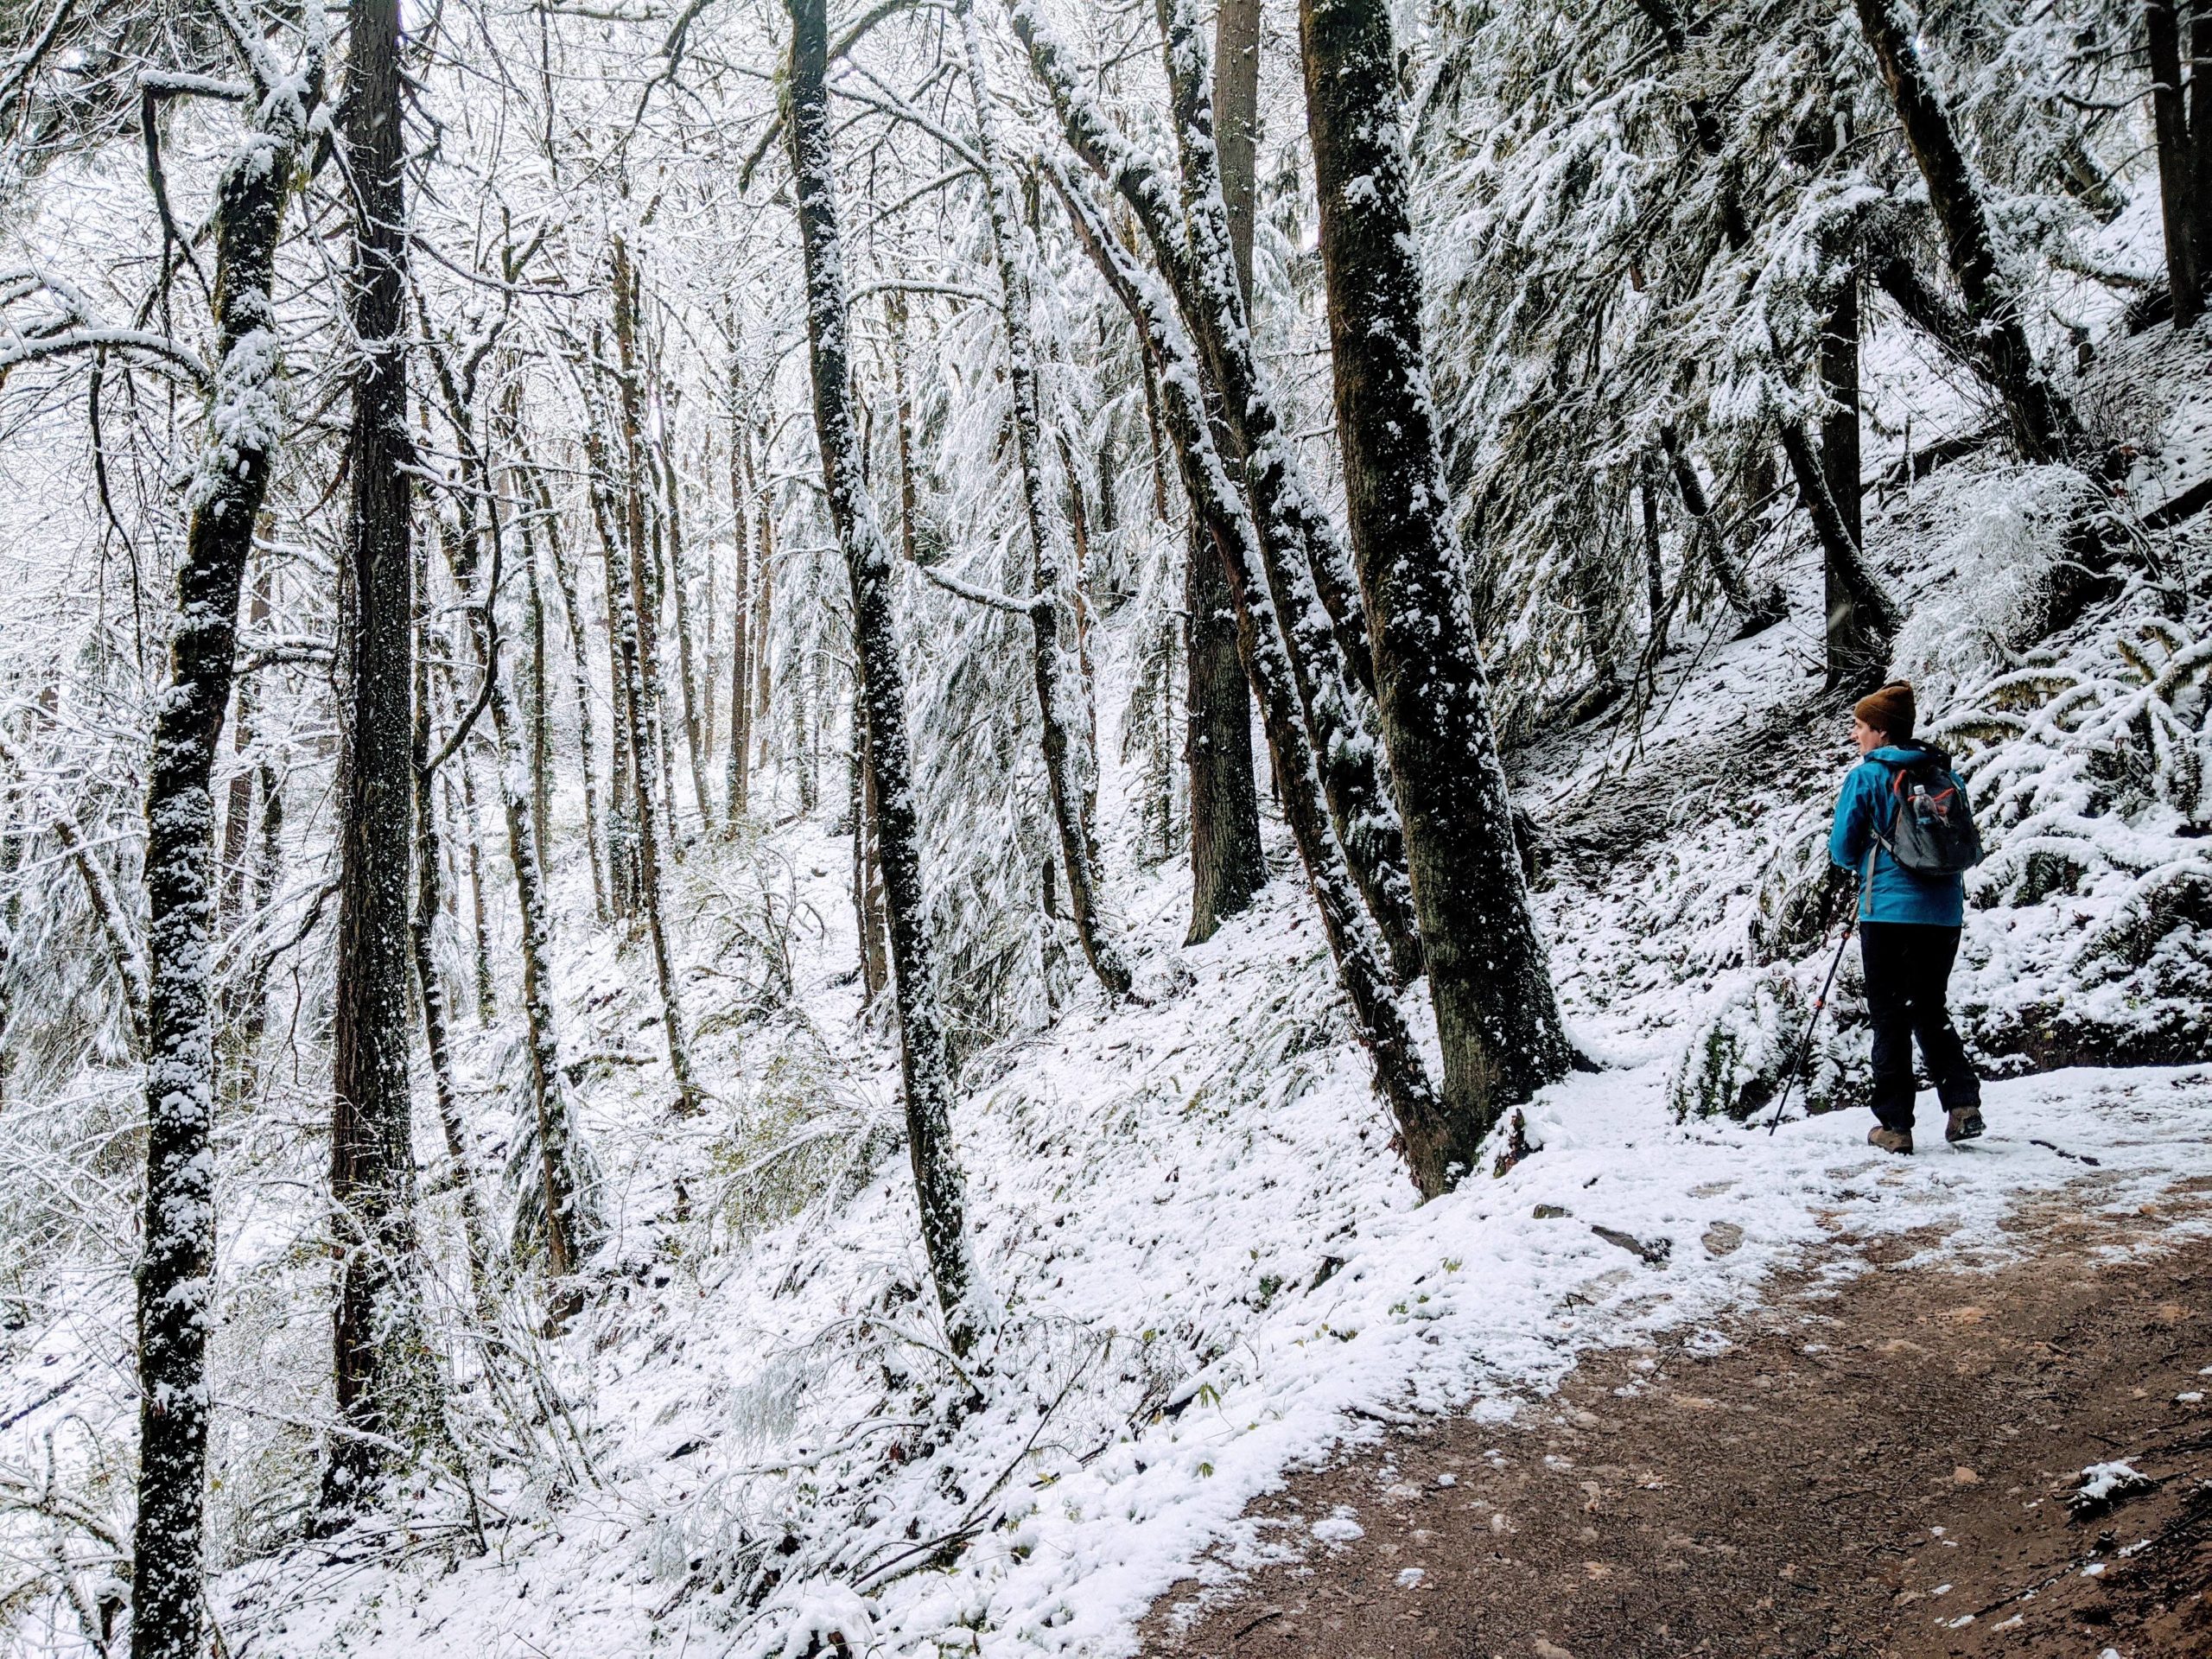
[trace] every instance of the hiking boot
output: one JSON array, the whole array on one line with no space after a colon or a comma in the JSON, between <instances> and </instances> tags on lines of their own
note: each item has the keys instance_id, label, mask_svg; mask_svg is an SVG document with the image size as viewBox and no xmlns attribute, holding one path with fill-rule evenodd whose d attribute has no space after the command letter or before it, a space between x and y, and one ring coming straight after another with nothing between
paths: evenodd
<instances>
[{"instance_id":1,"label":"hiking boot","mask_svg":"<svg viewBox=\"0 0 2212 1659\"><path fill-rule=\"evenodd\" d=\"M1896 1129L1878 1123L1868 1134L1867 1144L1885 1151L1903 1155L1910 1155L1913 1151L1913 1140L1910 1129Z\"/></svg>"},{"instance_id":2,"label":"hiking boot","mask_svg":"<svg viewBox=\"0 0 2212 1659\"><path fill-rule=\"evenodd\" d=\"M1986 1132L1984 1122L1978 1106L1950 1109L1948 1115L1946 1131L1947 1141L1955 1143L1980 1137Z\"/></svg>"}]
</instances>

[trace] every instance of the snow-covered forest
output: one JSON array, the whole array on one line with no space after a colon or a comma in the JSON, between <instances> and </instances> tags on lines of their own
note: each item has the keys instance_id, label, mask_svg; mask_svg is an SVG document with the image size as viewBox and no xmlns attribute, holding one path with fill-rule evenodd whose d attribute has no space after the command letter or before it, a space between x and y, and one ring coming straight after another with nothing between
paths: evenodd
<instances>
[{"instance_id":1,"label":"snow-covered forest","mask_svg":"<svg viewBox=\"0 0 2212 1659\"><path fill-rule=\"evenodd\" d=\"M1510 1421L1594 1349L1712 1329L1834 1236L1999 1227L2024 1194L2124 1206L2212 1171L2212 0L4 0L0 62L0 1649L28 1656L1127 1654L1152 1603L1287 1547L1243 1516L1291 1468L1424 1414ZM1863 1145L1868 1026L1826 851L1853 698L1902 677L1967 785L1982 836L1950 1005L1988 1092L1989 1139L1873 1167Z\"/></svg>"}]
</instances>

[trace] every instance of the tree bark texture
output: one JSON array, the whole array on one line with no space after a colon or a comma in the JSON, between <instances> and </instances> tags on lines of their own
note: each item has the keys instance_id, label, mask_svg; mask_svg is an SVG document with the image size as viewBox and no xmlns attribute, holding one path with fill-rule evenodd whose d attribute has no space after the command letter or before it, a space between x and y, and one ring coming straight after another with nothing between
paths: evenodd
<instances>
[{"instance_id":1,"label":"tree bark texture","mask_svg":"<svg viewBox=\"0 0 2212 1659\"><path fill-rule=\"evenodd\" d=\"M277 438L278 334L270 296L276 253L299 149L321 92L321 39L316 33L296 96L265 96L254 108L251 135L220 175L213 222L216 265L213 300L217 365L198 462L188 494L189 517L164 694L157 702L149 778L143 878L147 908L146 1177L136 1281L140 1445L132 1558L132 1659L197 1659L205 1648L203 1546L209 1398L205 1350L213 1315L215 1214L211 1142L215 1091L210 971L215 904L213 762L233 678L239 597Z\"/></svg>"},{"instance_id":2,"label":"tree bark texture","mask_svg":"<svg viewBox=\"0 0 2212 1659\"><path fill-rule=\"evenodd\" d=\"M829 45L824 0L786 0L793 27L789 68L787 132L805 272L810 364L816 429L831 521L846 560L867 728L867 747L899 1025L906 1127L924 1245L954 1353L967 1353L980 1332L974 1271L964 1224L965 1179L952 1142L950 1119L953 1086L933 972L933 944L920 870L919 842L893 603L894 566L860 474L858 441L851 404L848 306L836 209L826 73Z\"/></svg>"},{"instance_id":3,"label":"tree bark texture","mask_svg":"<svg viewBox=\"0 0 2212 1659\"><path fill-rule=\"evenodd\" d=\"M2020 449L2031 461L2048 464L2075 460L2086 446L2085 435L2070 404L2050 382L2037 361L2026 333L2022 300L1999 257L1996 236L1979 185L1957 141L1948 111L1914 42L1915 27L1902 10L1901 0L1854 0L1862 31L1899 116L1904 135L1929 189L1930 205L1942 234L1951 272L1963 299L1980 360L2005 404Z\"/></svg>"},{"instance_id":4,"label":"tree bark texture","mask_svg":"<svg viewBox=\"0 0 2212 1659\"><path fill-rule=\"evenodd\" d=\"M331 1516L364 1504L393 1444L422 1426L428 1359L415 1307L415 1168L410 1140L409 873L412 843L414 563L410 531L412 449L406 429L405 195L398 0L349 0L349 86L340 119L357 210L349 306L357 355L346 463L350 494L345 550L354 623L342 644L349 695L341 817L339 938L335 1001L331 1181L340 1277L334 1336L336 1402L342 1428L323 1475L322 1509Z\"/></svg>"},{"instance_id":5,"label":"tree bark texture","mask_svg":"<svg viewBox=\"0 0 2212 1659\"><path fill-rule=\"evenodd\" d=\"M1199 516L1194 512L1185 557L1185 763L1188 778L1193 911L1185 944L1197 944L1212 937L1224 919L1245 911L1265 885L1267 872L1260 831L1250 718L1251 695L1239 656L1236 607L1223 561Z\"/></svg>"},{"instance_id":6,"label":"tree bark texture","mask_svg":"<svg viewBox=\"0 0 2212 1659\"><path fill-rule=\"evenodd\" d=\"M2191 93L2200 123L2206 101L2201 85L2212 67L2198 60L2185 87L2182 66L2182 35L2177 0L2145 0L2143 8L2150 74L2164 239L2175 328L2190 328L2205 308L2206 262L2212 255L2204 236L2207 211L2204 199L2212 194L2212 181L2202 176L2198 145L2191 142ZM2195 11L2208 10L2207 0L2196 0Z\"/></svg>"},{"instance_id":7,"label":"tree bark texture","mask_svg":"<svg viewBox=\"0 0 2212 1659\"><path fill-rule=\"evenodd\" d=\"M1400 124L1391 20L1383 0L1302 0L1300 16L1331 329L1335 396L1352 549L1369 626L1385 749L1398 806L1444 1062L1442 1135L1407 1147L1425 1188L1472 1167L1479 1142L1506 1109L1565 1074L1570 1055L1516 849L1506 780L1491 725L1488 689L1457 570L1420 315L1422 289L1408 205L1409 170Z\"/></svg>"},{"instance_id":8,"label":"tree bark texture","mask_svg":"<svg viewBox=\"0 0 2212 1659\"><path fill-rule=\"evenodd\" d=\"M1248 315L1251 307L1258 113L1257 99L1262 19L1262 0L1222 0L1215 18L1214 120L1226 222L1239 283Z\"/></svg>"},{"instance_id":9,"label":"tree bark texture","mask_svg":"<svg viewBox=\"0 0 2212 1659\"><path fill-rule=\"evenodd\" d=\"M985 189L1003 304L1011 413L1033 562L1028 613L1043 755L1072 920L1087 963L1110 998L1125 996L1132 977L1099 912L1099 880L1087 811L1085 697L1061 640L1066 576L1061 567L1059 526L1050 505L1043 446L1043 412L1038 382L1022 222L1005 163L971 0L958 0L957 10L977 115L978 150L986 171Z\"/></svg>"}]
</instances>

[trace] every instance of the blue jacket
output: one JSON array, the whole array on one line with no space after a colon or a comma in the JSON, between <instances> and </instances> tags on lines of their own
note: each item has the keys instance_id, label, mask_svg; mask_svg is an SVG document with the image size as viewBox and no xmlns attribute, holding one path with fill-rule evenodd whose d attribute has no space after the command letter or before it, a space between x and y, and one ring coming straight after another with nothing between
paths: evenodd
<instances>
[{"instance_id":1,"label":"blue jacket","mask_svg":"<svg viewBox=\"0 0 2212 1659\"><path fill-rule=\"evenodd\" d=\"M1862 921L1961 926L1963 919L1963 879L1958 875L1924 877L1904 868L1877 842L1875 830L1887 830L1893 805L1891 785L1897 770L1915 763L1928 746L1915 742L1872 750L1843 780L1828 845L1832 862L1859 877L1859 916Z\"/></svg>"}]
</instances>

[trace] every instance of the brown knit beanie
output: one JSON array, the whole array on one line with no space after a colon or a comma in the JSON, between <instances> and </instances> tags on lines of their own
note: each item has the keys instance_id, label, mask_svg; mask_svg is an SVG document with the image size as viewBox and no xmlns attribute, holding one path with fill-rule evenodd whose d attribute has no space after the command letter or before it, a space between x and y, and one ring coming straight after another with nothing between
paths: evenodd
<instances>
[{"instance_id":1,"label":"brown knit beanie","mask_svg":"<svg viewBox=\"0 0 2212 1659\"><path fill-rule=\"evenodd\" d=\"M1879 732L1894 743L1911 737L1916 714L1914 693L1909 683L1898 681L1886 683L1878 690L1853 704L1853 714L1869 727Z\"/></svg>"}]
</instances>

